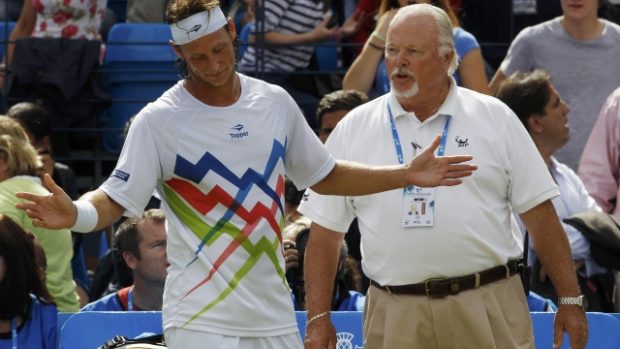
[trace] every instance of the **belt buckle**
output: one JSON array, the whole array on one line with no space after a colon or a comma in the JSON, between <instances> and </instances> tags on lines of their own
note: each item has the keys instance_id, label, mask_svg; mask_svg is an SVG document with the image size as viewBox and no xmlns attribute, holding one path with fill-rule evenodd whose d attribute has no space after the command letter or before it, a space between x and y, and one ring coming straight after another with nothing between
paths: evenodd
<instances>
[{"instance_id":1,"label":"belt buckle","mask_svg":"<svg viewBox=\"0 0 620 349\"><path fill-rule=\"evenodd\" d=\"M449 286L449 291L451 295L455 295L459 293L461 290L460 291L460 286L458 278L450 278L449 280L450 288Z\"/></svg>"},{"instance_id":2,"label":"belt buckle","mask_svg":"<svg viewBox=\"0 0 620 349\"><path fill-rule=\"evenodd\" d=\"M446 280L448 279L442 278L432 278L424 281L424 288L426 296L430 298L433 298L433 296L431 293L430 283L433 282L437 282Z\"/></svg>"}]
</instances>

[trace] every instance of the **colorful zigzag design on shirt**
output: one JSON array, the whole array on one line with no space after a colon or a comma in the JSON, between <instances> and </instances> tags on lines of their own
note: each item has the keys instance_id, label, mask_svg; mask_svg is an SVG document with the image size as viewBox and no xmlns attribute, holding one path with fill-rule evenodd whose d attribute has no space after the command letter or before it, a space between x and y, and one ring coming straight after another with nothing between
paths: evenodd
<instances>
[{"instance_id":1,"label":"colorful zigzag design on shirt","mask_svg":"<svg viewBox=\"0 0 620 349\"><path fill-rule=\"evenodd\" d=\"M229 295L264 253L270 260L285 286L286 280L284 272L280 266L276 253L281 247L281 230L284 224L283 218L276 222L275 217L278 210L284 213L280 199L284 191L284 179L282 175L278 175L275 191L266 182L272 175L278 160L284 161L285 147L275 140L263 174L250 169L240 178L235 175L211 154L207 152L195 165L178 155L175 170L175 175L189 179L172 178L164 184L164 195L172 210L201 241L195 253L196 257L188 263L188 267L194 262L205 244L211 246L223 233L230 236L234 239L216 260L205 278L186 293L185 297L208 282L233 252L240 246L251 256L234 275L227 288L217 297L186 322L185 326L223 300ZM239 191L234 198L217 185L206 195L193 183L199 183L209 171L213 171L238 187ZM254 185L262 189L264 193L273 200L269 208L259 202L249 210L243 207L242 203ZM266 237L261 237L255 245L248 238L262 218L266 220L277 238L270 242ZM210 212L218 203L229 208L213 227L206 224L202 217ZM240 229L229 222L233 214L241 218L247 223Z\"/></svg>"}]
</instances>

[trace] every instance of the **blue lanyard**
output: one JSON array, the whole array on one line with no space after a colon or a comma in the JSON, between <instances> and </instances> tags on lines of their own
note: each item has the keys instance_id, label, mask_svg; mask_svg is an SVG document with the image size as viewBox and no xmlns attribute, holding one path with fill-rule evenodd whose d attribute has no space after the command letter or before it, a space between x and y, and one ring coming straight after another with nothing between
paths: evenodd
<instances>
[{"instance_id":1,"label":"blue lanyard","mask_svg":"<svg viewBox=\"0 0 620 349\"><path fill-rule=\"evenodd\" d=\"M17 342L18 338L17 331L16 319L14 318L13 317L11 324L12 330L11 328L12 338L12 349L17 349L18 347Z\"/></svg>"},{"instance_id":2,"label":"blue lanyard","mask_svg":"<svg viewBox=\"0 0 620 349\"><path fill-rule=\"evenodd\" d=\"M127 311L133 311L133 303L134 297L133 290L134 292L134 287L132 286L128 293L128 307Z\"/></svg>"},{"instance_id":3,"label":"blue lanyard","mask_svg":"<svg viewBox=\"0 0 620 349\"><path fill-rule=\"evenodd\" d=\"M398 160L400 164L404 164L404 158L402 150L401 144L396 126L389 102L387 108L391 127L393 139ZM447 118L443 128L440 145L438 151L438 156L443 156L445 152L445 146L449 127L451 119L451 115L447 115Z\"/></svg>"}]
</instances>

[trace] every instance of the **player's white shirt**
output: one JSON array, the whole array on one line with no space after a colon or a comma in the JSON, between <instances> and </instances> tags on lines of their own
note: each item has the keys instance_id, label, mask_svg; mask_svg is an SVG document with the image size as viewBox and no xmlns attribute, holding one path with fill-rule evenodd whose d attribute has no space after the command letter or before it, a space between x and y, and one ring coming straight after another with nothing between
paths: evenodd
<instances>
[{"instance_id":1,"label":"player's white shirt","mask_svg":"<svg viewBox=\"0 0 620 349\"><path fill-rule=\"evenodd\" d=\"M162 198L167 220L169 269L165 287L163 308L164 328L177 327L234 336L270 336L296 332L297 328L285 275L280 232L283 224L284 171L301 189L317 183L330 172L335 163L310 128L292 98L280 87L238 74L241 82L241 96L235 104L227 107L213 107L201 103L186 90L181 81L140 112L131 127L116 168L111 176L101 187L111 198L127 209L129 215L140 216L155 187Z\"/></svg>"}]
</instances>

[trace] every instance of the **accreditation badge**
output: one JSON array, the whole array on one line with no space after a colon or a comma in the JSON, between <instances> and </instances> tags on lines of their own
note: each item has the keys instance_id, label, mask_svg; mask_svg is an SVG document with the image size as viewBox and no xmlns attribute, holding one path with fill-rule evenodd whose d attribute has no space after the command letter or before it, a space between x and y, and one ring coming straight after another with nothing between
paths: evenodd
<instances>
[{"instance_id":1,"label":"accreditation badge","mask_svg":"<svg viewBox=\"0 0 620 349\"><path fill-rule=\"evenodd\" d=\"M426 227L434 225L434 205L435 189L433 188L408 187L404 191L403 199L402 226L406 228L413 227Z\"/></svg>"}]
</instances>

